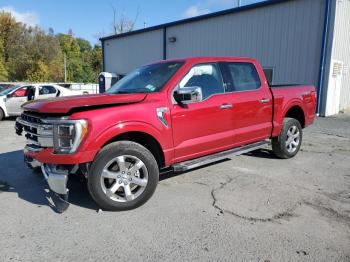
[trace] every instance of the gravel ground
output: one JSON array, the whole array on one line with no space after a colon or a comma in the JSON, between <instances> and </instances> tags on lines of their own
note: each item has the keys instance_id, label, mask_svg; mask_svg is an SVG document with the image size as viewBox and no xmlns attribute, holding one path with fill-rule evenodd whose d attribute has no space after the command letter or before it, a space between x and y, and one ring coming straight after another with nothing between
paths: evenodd
<instances>
[{"instance_id":1,"label":"gravel ground","mask_svg":"<svg viewBox=\"0 0 350 262\"><path fill-rule=\"evenodd\" d=\"M24 167L22 150L25 138L14 135L14 120L0 121L0 261L127 261L313 261L350 261L350 113L330 118L319 118L313 126L305 129L302 151L293 159L285 160L276 159L268 150L261 150L179 175L169 173L163 175L155 194L147 204L135 210L124 212L101 212L88 195L85 184L75 180L71 181L70 207L64 214L57 214L52 207L45 182L40 174L33 173Z\"/></svg>"}]
</instances>

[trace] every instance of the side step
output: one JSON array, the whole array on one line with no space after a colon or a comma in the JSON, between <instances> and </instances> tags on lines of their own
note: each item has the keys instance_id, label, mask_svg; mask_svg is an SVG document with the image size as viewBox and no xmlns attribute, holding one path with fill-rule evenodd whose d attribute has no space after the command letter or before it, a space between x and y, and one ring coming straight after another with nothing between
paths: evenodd
<instances>
[{"instance_id":1,"label":"side step","mask_svg":"<svg viewBox=\"0 0 350 262\"><path fill-rule=\"evenodd\" d=\"M172 167L175 172L181 172L189 170L201 166L215 162L235 156L236 156L253 151L257 149L263 148L270 144L270 142L268 141L261 141L259 142L258 142L236 148L210 155L205 156L191 160L175 164Z\"/></svg>"}]
</instances>

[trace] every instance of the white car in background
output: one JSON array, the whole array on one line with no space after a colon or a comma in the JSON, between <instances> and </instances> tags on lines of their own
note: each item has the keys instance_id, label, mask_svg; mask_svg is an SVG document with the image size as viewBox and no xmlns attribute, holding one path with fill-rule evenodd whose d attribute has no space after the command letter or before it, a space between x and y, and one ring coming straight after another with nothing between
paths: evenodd
<instances>
[{"instance_id":1,"label":"white car in background","mask_svg":"<svg viewBox=\"0 0 350 262\"><path fill-rule=\"evenodd\" d=\"M4 117L15 116L19 116L22 112L21 105L28 101L28 97L30 97L30 100L43 99L66 96L81 95L84 93L80 91L71 90L55 84L23 84L21 85L17 85L13 87L0 92L0 122ZM28 94L30 89L33 90L30 95Z\"/></svg>"},{"instance_id":2,"label":"white car in background","mask_svg":"<svg viewBox=\"0 0 350 262\"><path fill-rule=\"evenodd\" d=\"M60 86L64 87L73 91L79 91L83 94L98 94L99 92L99 86L98 84L90 83L56 83Z\"/></svg>"}]
</instances>

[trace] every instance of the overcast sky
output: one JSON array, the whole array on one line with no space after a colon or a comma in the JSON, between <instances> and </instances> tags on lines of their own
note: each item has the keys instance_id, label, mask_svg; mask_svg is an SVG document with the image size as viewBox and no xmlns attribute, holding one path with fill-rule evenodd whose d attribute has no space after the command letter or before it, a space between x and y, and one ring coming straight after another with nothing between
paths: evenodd
<instances>
[{"instance_id":1,"label":"overcast sky","mask_svg":"<svg viewBox=\"0 0 350 262\"><path fill-rule=\"evenodd\" d=\"M111 6L112 5L118 10L119 14L123 14L133 20L138 12L136 23L136 29L143 28L145 22L147 26L151 26L208 13L230 8L237 6L238 0L143 0L60 0L54 1L42 0L0 0L0 9L11 12L19 21L32 25L38 25L46 30L51 27L57 32L67 33L70 28L76 36L85 38L94 44L98 42L98 37L111 34L113 17ZM263 0L241 0L241 4L244 5L262 1Z\"/></svg>"}]
</instances>

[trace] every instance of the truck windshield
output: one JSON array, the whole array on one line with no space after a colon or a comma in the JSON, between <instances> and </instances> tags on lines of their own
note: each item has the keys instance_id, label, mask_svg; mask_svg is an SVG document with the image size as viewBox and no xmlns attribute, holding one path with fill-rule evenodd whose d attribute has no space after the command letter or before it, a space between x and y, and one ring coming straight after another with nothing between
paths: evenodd
<instances>
[{"instance_id":1,"label":"truck windshield","mask_svg":"<svg viewBox=\"0 0 350 262\"><path fill-rule=\"evenodd\" d=\"M118 94L141 93L148 93L157 92L161 90L164 86L183 64L183 62L170 62L166 63L161 63L144 66L137 69L133 71L120 80L116 83L109 89L105 92L112 94Z\"/></svg>"}]
</instances>

